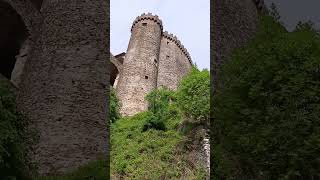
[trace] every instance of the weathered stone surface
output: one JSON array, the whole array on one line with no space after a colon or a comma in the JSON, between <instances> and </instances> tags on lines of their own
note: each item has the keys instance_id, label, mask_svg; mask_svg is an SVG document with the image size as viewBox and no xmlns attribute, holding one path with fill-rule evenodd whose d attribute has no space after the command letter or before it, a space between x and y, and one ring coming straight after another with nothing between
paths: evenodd
<instances>
[{"instance_id":1,"label":"weathered stone surface","mask_svg":"<svg viewBox=\"0 0 320 180\"><path fill-rule=\"evenodd\" d=\"M148 105L144 98L147 93L156 88L157 70L157 62L159 57L161 37L162 32L161 27L158 22L151 19L144 19L136 23L132 29L132 34L128 48L123 65L123 70L122 75L119 80L117 91L120 102L122 106L120 110L121 114L126 116L135 114L135 113L143 111L147 109Z\"/></svg>"},{"instance_id":2,"label":"weathered stone surface","mask_svg":"<svg viewBox=\"0 0 320 180\"><path fill-rule=\"evenodd\" d=\"M22 44L22 45L20 49L19 53L16 57L16 60L14 68L11 75L11 81L15 86L19 87L19 84L21 80L21 76L28 56L28 54L30 47L30 43L28 39Z\"/></svg>"},{"instance_id":3,"label":"weathered stone surface","mask_svg":"<svg viewBox=\"0 0 320 180\"><path fill-rule=\"evenodd\" d=\"M109 25L108 2L103 0L95 1L79 0L75 1L65 0L58 1L52 0L45 0L41 8L41 19L35 23L29 23L33 25L40 25L35 29L31 27L33 42L22 75L18 97L18 105L20 110L25 113L32 124L32 128L37 129L39 137L39 142L33 146L34 152L30 155L33 161L38 165L40 174L58 174L78 167L96 159L98 155L107 155L108 149L108 133L107 124L109 76L108 50L109 44Z\"/></svg>"},{"instance_id":4,"label":"weathered stone surface","mask_svg":"<svg viewBox=\"0 0 320 180\"><path fill-rule=\"evenodd\" d=\"M254 33L255 33L258 20L258 15L263 5L263 0L214 0L211 5L211 12L212 16L211 23L211 46L212 44L211 52L211 66L212 80L215 81L218 77L220 67L222 63L228 59L230 54L232 50L241 46L253 37ZM215 82L213 84L217 85Z\"/></svg>"},{"instance_id":5,"label":"weathered stone surface","mask_svg":"<svg viewBox=\"0 0 320 180\"><path fill-rule=\"evenodd\" d=\"M191 59L187 51L180 42L177 38L165 31L163 34L161 42L160 53L158 72L157 87L161 87L162 86L170 88L168 89L176 90L182 77L186 75L190 70L192 66Z\"/></svg>"}]
</instances>

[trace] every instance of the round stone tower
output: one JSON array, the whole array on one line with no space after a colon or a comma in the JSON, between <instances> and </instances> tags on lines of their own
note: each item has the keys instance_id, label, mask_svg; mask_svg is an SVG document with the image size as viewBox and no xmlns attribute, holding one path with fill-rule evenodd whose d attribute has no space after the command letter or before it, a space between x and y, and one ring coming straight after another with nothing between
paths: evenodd
<instances>
[{"instance_id":1,"label":"round stone tower","mask_svg":"<svg viewBox=\"0 0 320 180\"><path fill-rule=\"evenodd\" d=\"M130 116L143 111L147 110L148 105L144 98L152 90L156 88L157 84L157 70L163 26L162 25L162 21L156 16L149 13L137 17L133 23L131 30L131 37L125 58L123 64L123 73L119 80L117 87L117 91L121 106L120 113L125 116Z\"/></svg>"}]
</instances>

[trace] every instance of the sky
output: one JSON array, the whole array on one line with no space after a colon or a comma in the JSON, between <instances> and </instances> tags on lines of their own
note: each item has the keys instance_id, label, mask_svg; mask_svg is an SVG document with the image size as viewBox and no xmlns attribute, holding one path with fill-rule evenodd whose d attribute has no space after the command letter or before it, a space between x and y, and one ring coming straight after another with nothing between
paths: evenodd
<instances>
[{"instance_id":1,"label":"sky","mask_svg":"<svg viewBox=\"0 0 320 180\"><path fill-rule=\"evenodd\" d=\"M164 29L165 30L176 35L190 54L192 59L200 69L206 68L210 69L210 0L111 0L110 10L111 35L111 53L114 55L124 52L126 52L131 34L130 30L132 23L136 17L144 13L150 12L159 16L163 23ZM270 6L271 2L275 3L281 16L281 20L289 31L293 30L298 21L304 21L311 20L316 24L316 28L320 28L320 0L264 0L266 5Z\"/></svg>"},{"instance_id":2,"label":"sky","mask_svg":"<svg viewBox=\"0 0 320 180\"><path fill-rule=\"evenodd\" d=\"M316 27L316 28L320 28L320 0L264 0L266 5L269 6L273 2L275 3L281 17L281 20L290 32L291 32L299 21L306 21L310 20L315 23Z\"/></svg>"},{"instance_id":3,"label":"sky","mask_svg":"<svg viewBox=\"0 0 320 180\"><path fill-rule=\"evenodd\" d=\"M111 0L110 11L110 35L110 42L111 53L115 55L126 52L130 38L131 33L130 30L133 22L135 18L143 13L150 13L158 15L163 23L164 30L177 36L189 53L193 62L195 62L200 69L206 68L210 69L210 0Z\"/></svg>"}]
</instances>

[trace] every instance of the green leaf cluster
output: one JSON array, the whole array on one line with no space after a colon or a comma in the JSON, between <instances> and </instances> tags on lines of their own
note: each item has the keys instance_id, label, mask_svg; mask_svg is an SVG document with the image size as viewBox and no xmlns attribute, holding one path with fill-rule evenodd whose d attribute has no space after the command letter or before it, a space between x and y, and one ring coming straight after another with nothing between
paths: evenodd
<instances>
[{"instance_id":1,"label":"green leaf cluster","mask_svg":"<svg viewBox=\"0 0 320 180\"><path fill-rule=\"evenodd\" d=\"M110 107L109 118L111 122L112 123L121 118L120 111L120 106L119 101L118 99L114 88L110 87L110 94L109 105Z\"/></svg>"},{"instance_id":2,"label":"green leaf cluster","mask_svg":"<svg viewBox=\"0 0 320 180\"><path fill-rule=\"evenodd\" d=\"M210 80L209 71L205 69L201 71L194 66L193 65L191 72L186 76L182 80L178 88L176 97L177 99L177 103L179 107L185 116L186 117L194 122L206 122L209 120L210 106Z\"/></svg>"},{"instance_id":3,"label":"green leaf cluster","mask_svg":"<svg viewBox=\"0 0 320 180\"><path fill-rule=\"evenodd\" d=\"M0 78L0 178L25 178L24 174L26 169L26 151L27 153L26 146L25 138L26 130L26 121L21 114L17 112L17 108L16 108L14 88L8 80Z\"/></svg>"},{"instance_id":4,"label":"green leaf cluster","mask_svg":"<svg viewBox=\"0 0 320 180\"><path fill-rule=\"evenodd\" d=\"M259 30L255 38L245 47L234 52L231 59L223 66L217 91L213 98L214 102L213 111L215 120L212 124L213 142L213 156L214 178L219 179L310 179L320 177L320 57L320 41L319 34L309 28L300 28L293 32L288 32L278 23L269 17L261 17Z\"/></svg>"},{"instance_id":5,"label":"green leaf cluster","mask_svg":"<svg viewBox=\"0 0 320 180\"><path fill-rule=\"evenodd\" d=\"M143 131L145 131L152 128L158 130L166 130L166 121L173 117L177 118L179 112L178 111L176 107L176 103L175 93L172 91L166 88L160 88L155 90L154 90L147 95L145 99L148 101L149 105L145 125L144 123Z\"/></svg>"},{"instance_id":6,"label":"green leaf cluster","mask_svg":"<svg viewBox=\"0 0 320 180\"><path fill-rule=\"evenodd\" d=\"M111 173L113 178L124 179L205 179L206 173L203 168L199 166L194 167L189 164L194 164L186 159L187 150L184 142L194 141L181 131L180 128L187 116L191 123L207 119L209 115L209 74L208 70L200 71L194 67L190 73L183 79L177 91L172 91L164 87L156 89L146 96L146 100L150 103L148 110L131 117L122 118L111 125ZM205 107L205 111L200 109ZM192 121L191 118L196 119Z\"/></svg>"}]
</instances>

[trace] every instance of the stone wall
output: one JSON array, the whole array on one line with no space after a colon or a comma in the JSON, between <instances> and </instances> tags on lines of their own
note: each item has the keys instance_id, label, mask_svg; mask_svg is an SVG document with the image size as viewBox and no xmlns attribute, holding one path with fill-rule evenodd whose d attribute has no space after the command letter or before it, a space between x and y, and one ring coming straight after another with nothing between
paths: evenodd
<instances>
[{"instance_id":1,"label":"stone wall","mask_svg":"<svg viewBox=\"0 0 320 180\"><path fill-rule=\"evenodd\" d=\"M171 89L176 89L178 81L177 72L176 59L178 59L178 55L176 52L177 48L174 42L170 39L169 39L167 35L170 35L166 32L165 31L163 36L162 36L160 52L159 61L158 72L157 87L165 86Z\"/></svg>"},{"instance_id":2,"label":"stone wall","mask_svg":"<svg viewBox=\"0 0 320 180\"><path fill-rule=\"evenodd\" d=\"M176 90L182 77L186 75L190 70L192 66L191 61L190 55L177 38L177 37L172 34L169 34L166 30L163 34L161 42L160 55L159 59L158 76L157 87L165 86L171 89Z\"/></svg>"},{"instance_id":3,"label":"stone wall","mask_svg":"<svg viewBox=\"0 0 320 180\"><path fill-rule=\"evenodd\" d=\"M214 0L211 5L211 13L213 18L211 20L211 43L212 47L211 60L211 69L212 75L214 82L218 77L219 71L222 63L228 60L229 56L233 49L237 48L243 45L252 38L256 30L258 19L258 15L261 10L263 6L263 0ZM216 82L212 83L216 85Z\"/></svg>"},{"instance_id":4,"label":"stone wall","mask_svg":"<svg viewBox=\"0 0 320 180\"><path fill-rule=\"evenodd\" d=\"M157 63L159 58L160 46L162 30L162 24L161 20L157 17L150 14L139 16L134 22L132 28L132 33L128 48L123 64L123 68L122 77L120 77L117 87L117 92L121 106L120 112L125 116L133 115L139 112L147 110L148 105L144 98L150 91L156 88L157 76Z\"/></svg>"},{"instance_id":5,"label":"stone wall","mask_svg":"<svg viewBox=\"0 0 320 180\"><path fill-rule=\"evenodd\" d=\"M130 116L143 111L147 110L148 105L145 97L149 92L158 87L164 86L174 90L177 88L181 78L189 72L192 66L192 62L188 52L177 38L177 37L170 34L167 31L163 32L162 21L156 16L150 14L144 14L136 18L131 29L132 33L127 52L125 56L121 53L121 57L125 57L123 61L123 70L118 78L116 90L120 101L121 106L120 111L123 116Z\"/></svg>"},{"instance_id":6,"label":"stone wall","mask_svg":"<svg viewBox=\"0 0 320 180\"><path fill-rule=\"evenodd\" d=\"M34 152L30 155L34 163L38 165L38 174L59 174L74 169L95 159L100 155L106 156L108 151L108 131L106 118L108 110L109 66L107 62L109 42L107 37L109 36L109 21L108 2L103 0L93 1L47 0L42 3L41 12L42 19L39 23L39 29L38 34L32 34L33 42L23 72L17 99L19 109L26 115L32 124L30 128L37 129L39 141L32 146Z\"/></svg>"}]
</instances>

